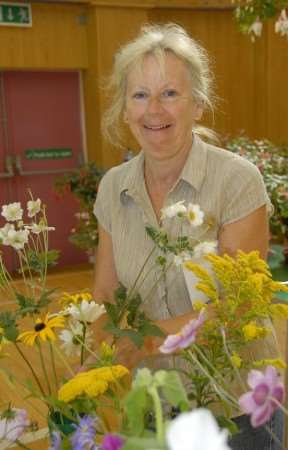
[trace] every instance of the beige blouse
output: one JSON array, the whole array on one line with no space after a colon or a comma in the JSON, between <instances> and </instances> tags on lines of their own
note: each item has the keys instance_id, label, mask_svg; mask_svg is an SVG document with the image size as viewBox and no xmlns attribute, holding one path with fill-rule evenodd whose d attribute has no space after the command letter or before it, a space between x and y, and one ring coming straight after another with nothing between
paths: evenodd
<instances>
[{"instance_id":1,"label":"beige blouse","mask_svg":"<svg viewBox=\"0 0 288 450\"><path fill-rule=\"evenodd\" d=\"M205 213L206 220L213 221L214 226L204 233L205 226L198 228L191 228L188 224L186 229L182 227L182 233L203 240L217 240L220 228L225 224L236 221L246 216L266 203L269 214L273 210L262 179L257 167L235 154L205 143L195 134L193 145L179 179L168 194L164 206L183 200L187 203L197 203ZM132 286L145 260L151 252L154 246L145 229L145 225L149 224L159 229L159 225L145 187L143 168L144 155L141 153L130 161L109 170L103 178L100 184L94 211L99 222L107 232L111 234L116 269L119 281L128 288ZM154 251L143 271L142 276L138 283L138 290L142 297L144 310L152 320L165 319L191 311L191 302L182 271L175 267L171 268L164 277L160 268L155 265L155 259L160 254ZM176 235L180 233L180 224L173 220L173 226L167 224L170 234ZM195 291L195 299L200 293Z\"/></svg>"},{"instance_id":2,"label":"beige blouse","mask_svg":"<svg viewBox=\"0 0 288 450\"><path fill-rule=\"evenodd\" d=\"M160 320L191 312L192 305L182 270L174 266L163 276L160 267L155 264L155 259L160 253L154 250L152 256L148 257L155 246L144 229L147 224L160 228L146 189L143 170L144 154L142 152L131 160L109 170L101 181L94 210L96 217L103 228L111 234L115 265L119 281L128 288L132 287L146 259L148 258L137 285L137 291L141 294L144 310L152 320ZM164 206L183 200L187 203L197 203L205 213L205 217L215 225L203 234L203 227L193 228L187 224L187 229L183 229L181 233L205 240L217 240L220 229L224 224L231 223L245 217L266 203L269 215L273 209L267 194L261 174L254 165L238 155L206 143L201 140L199 136L194 135L193 144L181 174L174 186L168 194ZM274 339L272 334L261 346L251 346L247 352L255 358L270 358L276 356ZM147 359L142 364L155 368L167 368L176 365L184 368L185 362L163 355ZM173 227L169 226L169 233L178 236L180 230L177 221L173 221ZM194 291L195 300L200 296L198 290ZM240 386L235 386L234 392L239 392Z\"/></svg>"}]
</instances>

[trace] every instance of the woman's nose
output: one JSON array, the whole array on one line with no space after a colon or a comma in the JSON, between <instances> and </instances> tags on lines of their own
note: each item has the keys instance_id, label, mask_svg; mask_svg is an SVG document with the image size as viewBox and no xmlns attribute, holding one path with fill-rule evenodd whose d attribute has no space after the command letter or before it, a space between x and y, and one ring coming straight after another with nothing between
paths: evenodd
<instances>
[{"instance_id":1,"label":"woman's nose","mask_svg":"<svg viewBox=\"0 0 288 450\"><path fill-rule=\"evenodd\" d=\"M151 96L148 101L147 106L147 111L150 113L157 113L162 112L163 108L163 106L160 98L158 97L160 96Z\"/></svg>"}]
</instances>

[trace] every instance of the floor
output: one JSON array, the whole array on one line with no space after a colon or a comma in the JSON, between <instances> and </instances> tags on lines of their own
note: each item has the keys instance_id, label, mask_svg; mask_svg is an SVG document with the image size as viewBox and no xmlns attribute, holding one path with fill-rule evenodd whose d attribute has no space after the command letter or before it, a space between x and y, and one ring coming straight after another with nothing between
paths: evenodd
<instances>
[{"instance_id":1,"label":"floor","mask_svg":"<svg viewBox=\"0 0 288 450\"><path fill-rule=\"evenodd\" d=\"M47 450L48 446L48 442L43 436L47 435L46 420L46 414L42 414L43 407L40 401L33 400L29 399L23 400L25 393L25 389L17 388L5 378L9 385L2 380L5 375L4 370L10 370L14 373L20 373L24 380L25 367L15 350L8 348L9 357L0 360L0 372L1 386L0 390L2 403L9 398L12 402L19 407L25 407L31 415L38 423L40 430L34 433L29 433L26 437L26 446L32 450ZM48 276L48 287L59 289L53 294L55 298L55 306L60 293L64 291L72 293L92 288L93 278L93 271L91 266L82 267L77 270L69 270L61 272L56 272ZM282 321L278 320L275 324L281 350L286 356L286 321ZM39 362L34 348L28 349L27 356L33 367L39 367ZM0 310L5 310L9 307L13 307L8 300L3 299L0 306ZM0 450L5 448L0 442Z\"/></svg>"}]
</instances>

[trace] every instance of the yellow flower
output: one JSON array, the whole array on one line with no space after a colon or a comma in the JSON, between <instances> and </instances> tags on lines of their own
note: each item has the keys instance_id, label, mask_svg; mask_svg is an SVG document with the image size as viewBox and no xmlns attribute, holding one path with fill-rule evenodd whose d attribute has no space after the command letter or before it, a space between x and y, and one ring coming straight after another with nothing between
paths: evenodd
<instances>
[{"instance_id":1,"label":"yellow flower","mask_svg":"<svg viewBox=\"0 0 288 450\"><path fill-rule=\"evenodd\" d=\"M269 306L269 311L270 315L274 318L277 317L285 319L288 319L288 305L284 304L273 304Z\"/></svg>"},{"instance_id":2,"label":"yellow flower","mask_svg":"<svg viewBox=\"0 0 288 450\"><path fill-rule=\"evenodd\" d=\"M185 263L185 267L193 272L202 280L206 280L211 279L210 275L209 275L208 271L199 265L191 262L192 261L189 261Z\"/></svg>"},{"instance_id":3,"label":"yellow flower","mask_svg":"<svg viewBox=\"0 0 288 450\"><path fill-rule=\"evenodd\" d=\"M66 306L69 304L78 304L85 300L88 302L92 301L93 298L91 294L87 292L72 294L65 292L63 295L59 300L61 305Z\"/></svg>"},{"instance_id":4,"label":"yellow flower","mask_svg":"<svg viewBox=\"0 0 288 450\"><path fill-rule=\"evenodd\" d=\"M33 330L24 332L18 336L17 340L22 342L28 346L33 346L37 337L44 341L49 340L55 340L56 336L53 330L55 328L63 328L65 324L65 317L59 316L50 318L48 313L43 321L41 318L36 319L35 325Z\"/></svg>"},{"instance_id":5,"label":"yellow flower","mask_svg":"<svg viewBox=\"0 0 288 450\"><path fill-rule=\"evenodd\" d=\"M115 354L115 345L109 346L104 340L101 344L100 349L100 358L106 360L112 360Z\"/></svg>"},{"instance_id":6,"label":"yellow flower","mask_svg":"<svg viewBox=\"0 0 288 450\"><path fill-rule=\"evenodd\" d=\"M58 399L67 403L82 395L87 395L94 398L104 393L108 388L110 383L116 382L120 378L129 373L128 369L120 365L114 365L116 366L103 367L90 370L86 372L81 372L62 386L58 393Z\"/></svg>"},{"instance_id":7,"label":"yellow flower","mask_svg":"<svg viewBox=\"0 0 288 450\"><path fill-rule=\"evenodd\" d=\"M255 321L251 321L246 325L244 325L242 329L244 337L247 341L248 341L264 337L270 332L270 330L264 327L258 326Z\"/></svg>"},{"instance_id":8,"label":"yellow flower","mask_svg":"<svg viewBox=\"0 0 288 450\"><path fill-rule=\"evenodd\" d=\"M216 302L218 299L218 294L214 286L209 285L202 282L203 283L197 283L196 285L196 289L204 293L211 301Z\"/></svg>"},{"instance_id":9,"label":"yellow flower","mask_svg":"<svg viewBox=\"0 0 288 450\"><path fill-rule=\"evenodd\" d=\"M280 358L276 358L274 359L264 359L256 361L253 364L254 367L263 367L269 365L271 365L279 369L285 369L286 367L286 363Z\"/></svg>"},{"instance_id":10,"label":"yellow flower","mask_svg":"<svg viewBox=\"0 0 288 450\"><path fill-rule=\"evenodd\" d=\"M193 308L196 312L200 312L203 308L206 309L207 309L207 305L200 300L195 300L197 301L193 302Z\"/></svg>"},{"instance_id":11,"label":"yellow flower","mask_svg":"<svg viewBox=\"0 0 288 450\"><path fill-rule=\"evenodd\" d=\"M240 368L242 364L242 360L240 356L235 352L233 352L231 356L231 359L233 364L236 368Z\"/></svg>"}]
</instances>

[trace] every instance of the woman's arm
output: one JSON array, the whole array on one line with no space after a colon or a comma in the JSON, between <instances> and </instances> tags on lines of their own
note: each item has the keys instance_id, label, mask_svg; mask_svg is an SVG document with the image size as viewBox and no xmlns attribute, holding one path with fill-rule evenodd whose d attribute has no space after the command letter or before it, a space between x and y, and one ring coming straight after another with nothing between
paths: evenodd
<instances>
[{"instance_id":1,"label":"woman's arm","mask_svg":"<svg viewBox=\"0 0 288 450\"><path fill-rule=\"evenodd\" d=\"M112 240L110 234L106 232L102 226L98 223L99 237L99 241L95 257L96 260L94 278L93 297L97 303L102 303L105 301L112 301L113 297L114 291L118 286L118 281L115 266L113 254ZM104 340L108 342L112 341L111 334L106 332L103 328L107 321L107 315L103 314L92 326L94 332L96 348ZM87 362L93 363L93 358L88 358Z\"/></svg>"},{"instance_id":2,"label":"woman's arm","mask_svg":"<svg viewBox=\"0 0 288 450\"><path fill-rule=\"evenodd\" d=\"M94 297L97 302L110 301L113 299L113 295L114 291L118 286L118 280L114 261L112 241L110 234L106 232L102 226L98 223L99 237L99 243L96 252L96 259L94 281L94 287L93 291Z\"/></svg>"},{"instance_id":3,"label":"woman's arm","mask_svg":"<svg viewBox=\"0 0 288 450\"><path fill-rule=\"evenodd\" d=\"M224 225L219 234L219 246L220 254L226 253L234 257L238 249L248 252L254 250L259 250L261 257L265 258L267 254L269 236L266 206L262 206L246 217L230 224ZM119 361L128 367L134 367L146 356L159 353L158 349L164 338L150 337L146 337L144 347L138 351L134 345L127 339L121 339L117 345L118 355ZM165 320L156 321L157 326L161 328L165 334L176 334L186 324L191 320L197 318L199 313L192 310L190 313ZM208 305L207 310L208 317L213 315L213 305ZM101 273L102 267L97 275L101 277ZM109 281L104 278L101 283ZM111 245L112 261L113 257L112 247ZM110 262L107 258L106 263ZM114 271L115 278L118 281ZM108 234L108 242L110 237ZM115 272L114 262L113 267Z\"/></svg>"},{"instance_id":4,"label":"woman's arm","mask_svg":"<svg viewBox=\"0 0 288 450\"><path fill-rule=\"evenodd\" d=\"M255 250L259 250L261 258L266 259L268 250L269 238L269 230L266 206L265 204L244 218L229 224L223 226L219 234L219 251L221 255L227 253L228 255L235 256L237 250L241 250L245 252L249 252Z\"/></svg>"}]
</instances>

